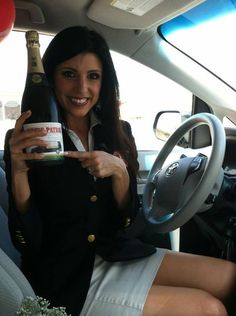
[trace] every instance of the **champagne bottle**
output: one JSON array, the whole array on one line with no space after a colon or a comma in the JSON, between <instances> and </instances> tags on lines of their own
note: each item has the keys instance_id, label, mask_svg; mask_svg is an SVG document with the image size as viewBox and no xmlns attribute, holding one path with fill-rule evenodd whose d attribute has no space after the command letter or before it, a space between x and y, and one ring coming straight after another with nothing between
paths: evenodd
<instances>
[{"instance_id":1,"label":"champagne bottle","mask_svg":"<svg viewBox=\"0 0 236 316\"><path fill-rule=\"evenodd\" d=\"M64 156L63 154L64 150L61 125L59 121L59 116L56 101L53 92L50 87L45 74L40 54L39 36L37 31L31 30L26 32L26 44L28 55L28 67L25 87L22 99L21 112L31 110L32 114L27 120L24 125L24 129L44 129L48 131L45 137L39 137L47 142L47 146L44 147L40 146L33 146L26 149L26 152L30 152L43 153L44 159L26 161L31 165L34 164L46 165L57 164L63 162Z\"/></svg>"}]
</instances>

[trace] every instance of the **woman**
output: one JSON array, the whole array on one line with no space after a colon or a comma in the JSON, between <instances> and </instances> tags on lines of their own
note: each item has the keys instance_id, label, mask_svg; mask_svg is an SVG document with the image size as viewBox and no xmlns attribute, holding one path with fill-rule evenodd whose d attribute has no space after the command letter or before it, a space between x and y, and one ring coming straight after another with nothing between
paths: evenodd
<instances>
[{"instance_id":1,"label":"woman","mask_svg":"<svg viewBox=\"0 0 236 316\"><path fill-rule=\"evenodd\" d=\"M84 27L74 26L59 32L48 46L43 58L45 71L57 99L64 127L65 163L57 166L29 168L26 162L30 159L41 159L41 154L27 155L24 150L29 145L42 146L47 145L36 137L44 132L23 131L22 127L30 112L23 113L17 121L14 130L6 137L5 160L9 194L10 198L9 221L11 234L14 244L22 252L22 269L37 294L49 299L54 306L65 306L71 315L146 315L179 315L184 316L227 315L225 306L229 304L235 285L236 269L234 263L212 258L176 253L162 249L157 249L138 240L129 238L125 234L125 227L133 221L139 207L137 192L136 176L138 169L137 154L134 141L129 124L119 120L119 92L117 78L107 44L99 34Z\"/></svg>"}]
</instances>

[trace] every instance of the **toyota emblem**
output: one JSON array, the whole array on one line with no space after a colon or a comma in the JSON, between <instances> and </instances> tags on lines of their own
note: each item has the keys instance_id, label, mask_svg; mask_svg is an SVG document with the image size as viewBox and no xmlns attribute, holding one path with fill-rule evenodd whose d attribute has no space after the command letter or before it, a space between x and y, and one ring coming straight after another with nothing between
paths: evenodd
<instances>
[{"instance_id":1,"label":"toyota emblem","mask_svg":"<svg viewBox=\"0 0 236 316\"><path fill-rule=\"evenodd\" d=\"M179 163L177 162L175 162L171 164L167 169L165 173L166 176L171 176L175 173L179 166Z\"/></svg>"}]
</instances>

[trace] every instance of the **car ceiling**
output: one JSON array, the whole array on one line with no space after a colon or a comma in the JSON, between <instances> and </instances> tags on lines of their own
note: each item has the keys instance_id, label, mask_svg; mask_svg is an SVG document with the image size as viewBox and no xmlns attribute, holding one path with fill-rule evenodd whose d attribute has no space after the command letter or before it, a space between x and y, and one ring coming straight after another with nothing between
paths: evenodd
<instances>
[{"instance_id":1,"label":"car ceiling","mask_svg":"<svg viewBox=\"0 0 236 316\"><path fill-rule=\"evenodd\" d=\"M16 12L16 19L14 28L19 30L34 29L46 33L54 34L66 27L73 25L86 25L102 33L108 42L111 49L132 57L134 53L138 51L141 46L156 33L156 29L158 25L204 1L202 0L145 0L134 0L136 1L126 0L115 1L109 0L71 0L67 1L63 0L15 0ZM133 14L115 7L114 5L119 4L125 6L131 5L136 2L136 7L145 4L148 11L141 16ZM148 10L154 2L156 4L152 9Z\"/></svg>"}]
</instances>

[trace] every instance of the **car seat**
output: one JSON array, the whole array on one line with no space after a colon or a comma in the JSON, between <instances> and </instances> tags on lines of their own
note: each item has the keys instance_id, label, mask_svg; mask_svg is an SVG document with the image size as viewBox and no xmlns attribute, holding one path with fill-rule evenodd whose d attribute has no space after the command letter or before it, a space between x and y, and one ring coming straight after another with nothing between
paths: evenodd
<instances>
[{"instance_id":1,"label":"car seat","mask_svg":"<svg viewBox=\"0 0 236 316\"><path fill-rule=\"evenodd\" d=\"M36 296L31 286L23 274L20 270L10 258L6 255L2 249L0 249L0 311L1 315L8 316L12 316L16 315L16 311L19 309L24 298L28 296L35 298Z\"/></svg>"},{"instance_id":2,"label":"car seat","mask_svg":"<svg viewBox=\"0 0 236 316\"><path fill-rule=\"evenodd\" d=\"M0 247L11 260L19 267L21 263L21 258L20 254L14 246L11 240L11 239L8 227L8 218L0 204Z\"/></svg>"},{"instance_id":3,"label":"car seat","mask_svg":"<svg viewBox=\"0 0 236 316\"><path fill-rule=\"evenodd\" d=\"M20 257L20 253L17 251L12 242L11 239L8 227L8 215L7 217L8 209L8 201L7 186L6 181L5 174L4 170L0 167L0 220L0 247L10 258L17 266L20 266L21 261Z\"/></svg>"},{"instance_id":4,"label":"car seat","mask_svg":"<svg viewBox=\"0 0 236 316\"><path fill-rule=\"evenodd\" d=\"M16 311L19 309L23 299L28 296L35 298L36 296L31 286L19 268L20 264L20 254L15 248L11 241L10 234L8 229L7 212L7 204L8 199L7 195L5 174L4 170L0 166L0 315L7 316L12 316L16 315Z\"/></svg>"}]
</instances>

